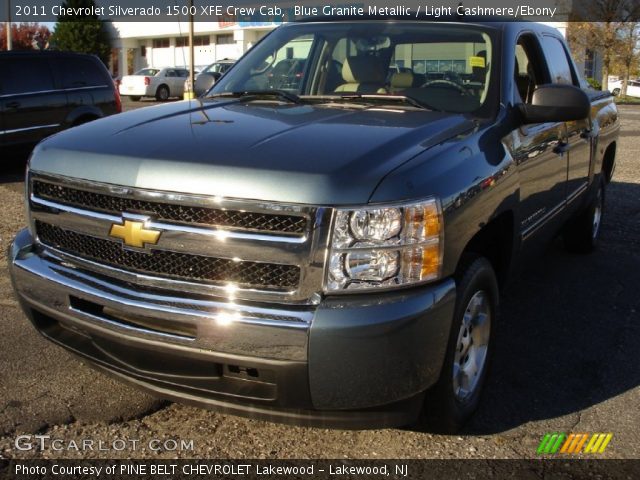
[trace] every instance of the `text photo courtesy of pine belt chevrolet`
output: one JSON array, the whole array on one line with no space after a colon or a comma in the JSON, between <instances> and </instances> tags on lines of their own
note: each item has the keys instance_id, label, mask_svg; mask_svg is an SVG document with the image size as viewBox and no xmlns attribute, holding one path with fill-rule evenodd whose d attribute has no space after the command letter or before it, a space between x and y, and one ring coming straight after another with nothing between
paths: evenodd
<instances>
[{"instance_id":1,"label":"text photo courtesy of pine belt chevrolet","mask_svg":"<svg viewBox=\"0 0 640 480\"><path fill-rule=\"evenodd\" d=\"M485 21L468 17L454 22L340 20L302 21L280 26L255 45L200 98L110 116L40 142L30 158L26 181L29 226L17 234L9 253L11 276L19 301L36 329L51 341L92 362L99 369L158 396L228 413L279 422L341 428L396 427L421 422L446 433L458 430L477 408L496 341L500 293L519 264L559 234L569 252L589 253L597 244L608 185L613 174L619 127L618 113L610 93L591 90L578 72L561 35L553 28L533 23Z\"/></svg>"}]
</instances>

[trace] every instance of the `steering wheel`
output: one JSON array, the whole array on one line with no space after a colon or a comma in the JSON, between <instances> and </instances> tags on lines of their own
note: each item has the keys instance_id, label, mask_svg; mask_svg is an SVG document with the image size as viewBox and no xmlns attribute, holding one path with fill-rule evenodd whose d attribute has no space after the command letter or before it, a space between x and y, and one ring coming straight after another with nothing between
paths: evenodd
<instances>
[{"instance_id":1,"label":"steering wheel","mask_svg":"<svg viewBox=\"0 0 640 480\"><path fill-rule=\"evenodd\" d=\"M428 81L421 85L420 88L435 86L447 88L457 90L461 95L468 96L469 92L462 86L455 82L449 80L441 79L436 80Z\"/></svg>"}]
</instances>

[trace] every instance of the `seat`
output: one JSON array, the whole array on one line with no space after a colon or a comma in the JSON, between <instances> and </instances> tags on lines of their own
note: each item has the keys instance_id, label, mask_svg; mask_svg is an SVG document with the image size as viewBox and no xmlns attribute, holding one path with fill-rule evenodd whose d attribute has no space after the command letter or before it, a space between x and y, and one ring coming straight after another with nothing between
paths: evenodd
<instances>
[{"instance_id":1,"label":"seat","mask_svg":"<svg viewBox=\"0 0 640 480\"><path fill-rule=\"evenodd\" d=\"M401 72L397 72L392 75L390 81L390 90L393 92L404 90L412 87L414 82L414 75L409 71L403 71Z\"/></svg>"},{"instance_id":2,"label":"seat","mask_svg":"<svg viewBox=\"0 0 640 480\"><path fill-rule=\"evenodd\" d=\"M384 64L384 60L378 57L368 56L356 56L345 59L342 69L342 76L344 83L336 88L333 92L342 93L362 93L366 94L387 93L384 84L387 69Z\"/></svg>"}]
</instances>

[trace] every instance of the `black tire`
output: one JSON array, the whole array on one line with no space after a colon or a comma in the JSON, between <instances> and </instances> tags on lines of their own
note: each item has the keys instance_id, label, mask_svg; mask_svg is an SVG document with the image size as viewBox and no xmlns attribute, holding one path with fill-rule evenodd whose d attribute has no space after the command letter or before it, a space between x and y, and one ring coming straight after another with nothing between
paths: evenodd
<instances>
[{"instance_id":1,"label":"black tire","mask_svg":"<svg viewBox=\"0 0 640 480\"><path fill-rule=\"evenodd\" d=\"M598 189L590 205L577 216L566 224L563 233L563 238L566 249L571 252L584 254L592 252L596 247L601 229L603 216L605 211L605 180L601 177L598 182Z\"/></svg>"},{"instance_id":2,"label":"black tire","mask_svg":"<svg viewBox=\"0 0 640 480\"><path fill-rule=\"evenodd\" d=\"M141 96L129 96L129 99L132 101L137 102L141 100Z\"/></svg>"},{"instance_id":3,"label":"black tire","mask_svg":"<svg viewBox=\"0 0 640 480\"><path fill-rule=\"evenodd\" d=\"M486 258L474 256L467 258L456 277L457 297L447 350L439 381L427 392L423 415L423 423L427 430L442 433L451 434L457 432L471 416L477 408L490 364L493 348L493 340L499 309L499 291L496 276L491 264ZM457 359L464 350L460 342L464 338L463 320L470 318L473 326L473 317L470 312L471 303L479 294L483 294L489 314L488 331L483 363L478 372L473 376L473 385L463 397L461 387L455 392L455 387L459 382L454 380L454 371L464 371L463 364L468 364L469 354L466 354L467 361L463 363L464 357ZM473 347L473 339L472 330L466 329L469 344L468 351Z\"/></svg>"},{"instance_id":4,"label":"black tire","mask_svg":"<svg viewBox=\"0 0 640 480\"><path fill-rule=\"evenodd\" d=\"M169 89L166 85L163 85L159 86L156 92L156 99L159 101L166 101L170 98L170 93Z\"/></svg>"},{"instance_id":5,"label":"black tire","mask_svg":"<svg viewBox=\"0 0 640 480\"><path fill-rule=\"evenodd\" d=\"M620 95L621 90L619 89L621 88L615 88L612 92L613 95L616 96Z\"/></svg>"}]
</instances>

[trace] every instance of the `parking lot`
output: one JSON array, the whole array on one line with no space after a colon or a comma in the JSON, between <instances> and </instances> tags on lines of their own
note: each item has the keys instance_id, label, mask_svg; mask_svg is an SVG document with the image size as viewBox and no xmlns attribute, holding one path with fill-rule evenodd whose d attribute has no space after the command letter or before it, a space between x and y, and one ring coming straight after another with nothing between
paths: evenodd
<instances>
[{"instance_id":1,"label":"parking lot","mask_svg":"<svg viewBox=\"0 0 640 480\"><path fill-rule=\"evenodd\" d=\"M0 339L0 457L116 457L307 458L532 458L545 432L612 432L613 438L603 457L611 458L640 458L640 363L638 359L640 330L640 107L621 106L622 129L614 178L607 191L606 210L600 246L592 256L568 255L559 241L549 246L544 255L518 276L504 297L492 373L478 413L463 432L450 437L409 429L389 429L357 432L285 426L213 413L205 410L160 401L93 371L83 362L41 338L26 320L13 297L5 263L0 263L0 323L3 333ZM25 159L15 158L0 168L0 192L4 204L0 214L0 247L5 251L15 233L25 225L22 173ZM111 446L116 439L138 439L137 449L90 451L18 450L13 446L17 434L37 434L65 441L91 439ZM178 447L156 451L148 448L150 439L176 439ZM153 105L155 101L132 102L124 98L125 110Z\"/></svg>"}]
</instances>

